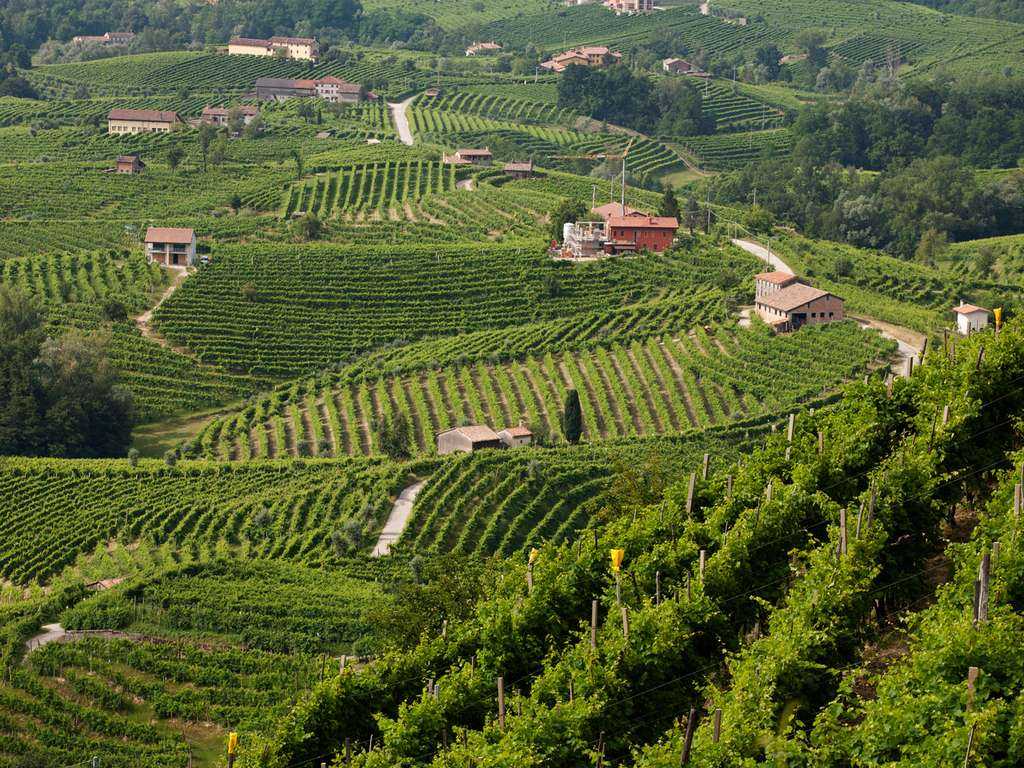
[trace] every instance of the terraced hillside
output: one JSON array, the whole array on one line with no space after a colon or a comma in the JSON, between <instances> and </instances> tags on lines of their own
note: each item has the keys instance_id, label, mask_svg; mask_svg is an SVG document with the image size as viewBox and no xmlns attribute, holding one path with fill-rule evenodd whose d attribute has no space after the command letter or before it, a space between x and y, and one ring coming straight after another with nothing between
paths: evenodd
<instances>
[{"instance_id":1,"label":"terraced hillside","mask_svg":"<svg viewBox=\"0 0 1024 768\"><path fill-rule=\"evenodd\" d=\"M412 452L431 452L438 432L465 423L492 424L496 429L524 422L550 435L560 434L559 418L568 388L580 390L586 437L591 441L679 433L773 413L817 397L866 370L892 350L890 344L850 323L806 329L785 337L774 337L766 330L732 330L699 327L687 333L652 336L576 352L551 353L500 364L482 360L474 364L422 370L400 376L372 379L359 376L336 388L325 388L317 382L300 382L231 417L214 422L198 437L193 448L208 457L235 459L286 456L368 455L378 451L375 424L400 412L412 423Z\"/></svg>"}]
</instances>

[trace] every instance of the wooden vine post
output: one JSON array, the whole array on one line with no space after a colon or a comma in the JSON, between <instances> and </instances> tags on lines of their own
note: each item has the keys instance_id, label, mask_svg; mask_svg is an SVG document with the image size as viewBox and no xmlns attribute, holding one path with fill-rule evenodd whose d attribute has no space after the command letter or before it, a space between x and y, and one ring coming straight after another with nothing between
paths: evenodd
<instances>
[{"instance_id":1,"label":"wooden vine post","mask_svg":"<svg viewBox=\"0 0 1024 768\"><path fill-rule=\"evenodd\" d=\"M691 473L689 479L686 506L686 513L688 518L692 517L696 479L696 473Z\"/></svg>"},{"instance_id":2,"label":"wooden vine post","mask_svg":"<svg viewBox=\"0 0 1024 768\"><path fill-rule=\"evenodd\" d=\"M968 671L967 680L967 709L970 711L973 707L976 691L976 683L980 673L979 667L971 666Z\"/></svg>"},{"instance_id":3,"label":"wooden vine post","mask_svg":"<svg viewBox=\"0 0 1024 768\"><path fill-rule=\"evenodd\" d=\"M710 453L704 453L703 457L702 468L702 480L706 482L709 476L710 460Z\"/></svg>"},{"instance_id":4,"label":"wooden vine post","mask_svg":"<svg viewBox=\"0 0 1024 768\"><path fill-rule=\"evenodd\" d=\"M706 561L707 552L705 549L701 549L699 553L699 581L703 584Z\"/></svg>"},{"instance_id":5,"label":"wooden vine post","mask_svg":"<svg viewBox=\"0 0 1024 768\"><path fill-rule=\"evenodd\" d=\"M982 557L979 567L979 574L978 578L975 582L975 590L974 621L975 625L987 622L988 615L989 587L991 564L991 556L990 552L986 552Z\"/></svg>"},{"instance_id":6,"label":"wooden vine post","mask_svg":"<svg viewBox=\"0 0 1024 768\"><path fill-rule=\"evenodd\" d=\"M591 648L596 650L597 638L598 605L598 600L594 599L591 602L591 616L590 639Z\"/></svg>"},{"instance_id":7,"label":"wooden vine post","mask_svg":"<svg viewBox=\"0 0 1024 768\"><path fill-rule=\"evenodd\" d=\"M621 612L623 635L624 638L627 642L629 638L629 624L628 609L626 605L620 605Z\"/></svg>"},{"instance_id":8,"label":"wooden vine post","mask_svg":"<svg viewBox=\"0 0 1024 768\"><path fill-rule=\"evenodd\" d=\"M839 515L840 531L838 553L840 557L845 557L848 551L847 536L847 519L846 508L841 508Z\"/></svg>"},{"instance_id":9,"label":"wooden vine post","mask_svg":"<svg viewBox=\"0 0 1024 768\"><path fill-rule=\"evenodd\" d=\"M721 734L722 710L721 708L716 708L713 718L713 732L712 739L715 744L719 743Z\"/></svg>"},{"instance_id":10,"label":"wooden vine post","mask_svg":"<svg viewBox=\"0 0 1024 768\"><path fill-rule=\"evenodd\" d=\"M687 720L680 765L685 766L690 762L690 756L694 732L696 728L697 720L697 711L695 707L691 707Z\"/></svg>"},{"instance_id":11,"label":"wooden vine post","mask_svg":"<svg viewBox=\"0 0 1024 768\"><path fill-rule=\"evenodd\" d=\"M795 427L795 413L791 413L788 418L787 435L787 442L791 443L793 442Z\"/></svg>"},{"instance_id":12,"label":"wooden vine post","mask_svg":"<svg viewBox=\"0 0 1024 768\"><path fill-rule=\"evenodd\" d=\"M505 706L504 683L504 679L502 675L497 678L497 697L499 730L504 731L505 729Z\"/></svg>"}]
</instances>

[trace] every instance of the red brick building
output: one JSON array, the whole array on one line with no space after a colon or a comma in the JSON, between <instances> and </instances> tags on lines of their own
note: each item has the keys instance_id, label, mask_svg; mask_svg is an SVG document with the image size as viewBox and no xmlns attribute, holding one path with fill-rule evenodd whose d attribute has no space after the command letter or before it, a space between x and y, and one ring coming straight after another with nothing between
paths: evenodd
<instances>
[{"instance_id":1,"label":"red brick building","mask_svg":"<svg viewBox=\"0 0 1024 768\"><path fill-rule=\"evenodd\" d=\"M635 216L611 216L606 223L607 237L604 251L611 253L645 250L653 252L661 252L667 250L672 244L675 234L679 227L678 220L673 217Z\"/></svg>"}]
</instances>

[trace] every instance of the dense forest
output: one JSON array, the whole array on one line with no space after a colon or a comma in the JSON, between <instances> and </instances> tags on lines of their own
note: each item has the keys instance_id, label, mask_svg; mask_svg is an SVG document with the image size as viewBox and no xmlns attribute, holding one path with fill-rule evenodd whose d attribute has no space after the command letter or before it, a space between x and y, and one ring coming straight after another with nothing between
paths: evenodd
<instances>
[{"instance_id":1,"label":"dense forest","mask_svg":"<svg viewBox=\"0 0 1024 768\"><path fill-rule=\"evenodd\" d=\"M1024 3L1020 0L913 0L913 2L945 12L991 18L1017 22L1024 22Z\"/></svg>"}]
</instances>

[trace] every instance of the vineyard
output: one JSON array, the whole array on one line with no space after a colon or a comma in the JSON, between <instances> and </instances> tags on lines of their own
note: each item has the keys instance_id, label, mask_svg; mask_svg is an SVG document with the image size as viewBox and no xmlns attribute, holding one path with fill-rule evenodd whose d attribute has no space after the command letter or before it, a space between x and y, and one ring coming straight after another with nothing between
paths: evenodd
<instances>
[{"instance_id":1,"label":"vineyard","mask_svg":"<svg viewBox=\"0 0 1024 768\"><path fill-rule=\"evenodd\" d=\"M576 116L568 110L560 109L549 101L534 101L524 98L504 96L490 88L483 92L474 92L469 90L454 92L447 92L439 97L430 99L422 96L417 99L417 104L425 108L439 111L479 115L502 121L508 121L523 124L537 123L544 124L571 124Z\"/></svg>"},{"instance_id":2,"label":"vineyard","mask_svg":"<svg viewBox=\"0 0 1024 768\"><path fill-rule=\"evenodd\" d=\"M782 125L783 114L780 110L762 101L757 100L736 88L719 79L709 78L697 84L703 97L704 112L715 118L716 132L734 132L773 129Z\"/></svg>"},{"instance_id":3,"label":"vineyard","mask_svg":"<svg viewBox=\"0 0 1024 768\"><path fill-rule=\"evenodd\" d=\"M195 448L208 457L234 459L372 454L377 451L375 424L402 412L412 425L412 452L432 452L437 434L461 423L492 424L496 429L525 422L544 434L559 434L558 417L568 389L579 389L585 420L584 435L591 441L678 433L774 413L810 400L869 369L876 360L891 351L890 344L849 324L809 328L789 337L773 337L765 330L736 331L698 329L675 336L652 336L645 341L599 346L581 353L550 354L497 365L485 362L374 380L361 378L337 389L323 389L301 381L227 419L213 422L196 440Z\"/></svg>"},{"instance_id":4,"label":"vineyard","mask_svg":"<svg viewBox=\"0 0 1024 768\"><path fill-rule=\"evenodd\" d=\"M732 133L685 137L678 140L680 145L698 157L702 166L713 170L730 170L738 168L754 160L789 155L792 143L792 135L787 127L778 129L741 133Z\"/></svg>"},{"instance_id":5,"label":"vineyard","mask_svg":"<svg viewBox=\"0 0 1024 768\"><path fill-rule=\"evenodd\" d=\"M263 375L284 376L326 368L378 347L412 341L425 337L469 332L576 314L662 295L669 284L676 290L703 283L709 273L702 267L714 263L711 274L721 269L719 249L694 248L645 257L576 265L553 263L535 240L520 244L396 245L383 251L318 243L300 247L277 245L220 246L210 264L185 284L155 312L155 324L166 337L189 348L203 362ZM757 268L745 257L750 273Z\"/></svg>"}]
</instances>

